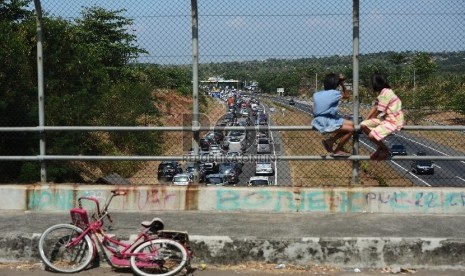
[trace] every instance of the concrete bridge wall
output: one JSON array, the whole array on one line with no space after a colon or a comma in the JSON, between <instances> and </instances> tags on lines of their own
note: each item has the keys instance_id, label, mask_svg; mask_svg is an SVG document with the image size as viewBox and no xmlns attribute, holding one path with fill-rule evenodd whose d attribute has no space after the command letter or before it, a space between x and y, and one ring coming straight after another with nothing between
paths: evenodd
<instances>
[{"instance_id":1,"label":"concrete bridge wall","mask_svg":"<svg viewBox=\"0 0 465 276\"><path fill-rule=\"evenodd\" d=\"M84 196L97 197L102 203L113 189L122 189L127 190L128 194L114 199L111 206L112 211L175 211L190 210L202 211L279 212L287 212L360 213L393 213L416 214L465 214L465 188L425 188L421 187L409 188L297 188L275 187L258 188L242 187L207 187L141 186L79 185L51 184L49 185L0 185L0 210L49 211L66 211L75 206L79 197Z\"/></svg>"}]
</instances>

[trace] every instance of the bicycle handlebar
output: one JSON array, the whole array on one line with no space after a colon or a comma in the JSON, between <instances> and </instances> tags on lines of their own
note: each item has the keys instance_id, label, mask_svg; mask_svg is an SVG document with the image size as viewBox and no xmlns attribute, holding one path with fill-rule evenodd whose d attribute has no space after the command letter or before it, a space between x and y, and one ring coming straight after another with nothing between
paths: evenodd
<instances>
[{"instance_id":1,"label":"bicycle handlebar","mask_svg":"<svg viewBox=\"0 0 465 276\"><path fill-rule=\"evenodd\" d=\"M127 191L119 190L112 190L111 192L113 195L114 196L126 195L127 193Z\"/></svg>"},{"instance_id":2,"label":"bicycle handlebar","mask_svg":"<svg viewBox=\"0 0 465 276\"><path fill-rule=\"evenodd\" d=\"M128 191L120 190L112 190L111 192L111 196L107 198L106 202L101 210L100 207L98 199L94 197L80 197L78 200L79 207L82 208L82 204L81 200L89 200L95 203L98 219L100 219L104 216L106 216L110 222L111 223L112 221L109 214L107 210L113 198L113 197L117 196L126 195Z\"/></svg>"}]
</instances>

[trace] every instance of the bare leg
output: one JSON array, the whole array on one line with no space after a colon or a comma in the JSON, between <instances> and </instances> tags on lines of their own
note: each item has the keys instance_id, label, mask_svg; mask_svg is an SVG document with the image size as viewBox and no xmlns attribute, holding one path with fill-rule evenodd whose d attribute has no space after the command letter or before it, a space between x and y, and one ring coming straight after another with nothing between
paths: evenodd
<instances>
[{"instance_id":1,"label":"bare leg","mask_svg":"<svg viewBox=\"0 0 465 276\"><path fill-rule=\"evenodd\" d=\"M378 140L370 133L368 136L369 139L374 142L377 146L377 150L373 153L370 156L371 159L376 160L382 160L386 159L389 155L389 148L380 140Z\"/></svg>"},{"instance_id":2,"label":"bare leg","mask_svg":"<svg viewBox=\"0 0 465 276\"><path fill-rule=\"evenodd\" d=\"M368 136L369 140L370 140L377 145L377 147L376 151L371 154L370 158L374 160L382 160L386 159L389 154L389 149L382 141L378 140L372 135L371 131L370 127L369 129L366 125L361 124L360 128L363 133Z\"/></svg>"},{"instance_id":3,"label":"bare leg","mask_svg":"<svg viewBox=\"0 0 465 276\"><path fill-rule=\"evenodd\" d=\"M345 133L339 141L339 142L334 150L334 153L336 153L340 151L343 151L345 145L352 136L353 134L353 132L347 132L349 133Z\"/></svg>"},{"instance_id":4,"label":"bare leg","mask_svg":"<svg viewBox=\"0 0 465 276\"><path fill-rule=\"evenodd\" d=\"M339 132L334 136L335 140L340 139L338 144L334 150L334 153L342 152L345 145L349 140L352 136L355 130L353 122L348 120L344 120L344 122Z\"/></svg>"}]
</instances>

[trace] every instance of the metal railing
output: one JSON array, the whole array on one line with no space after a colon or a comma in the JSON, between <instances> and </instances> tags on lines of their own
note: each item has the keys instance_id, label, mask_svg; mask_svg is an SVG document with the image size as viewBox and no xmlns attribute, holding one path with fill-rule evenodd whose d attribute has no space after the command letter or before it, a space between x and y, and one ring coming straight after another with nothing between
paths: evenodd
<instances>
[{"instance_id":1,"label":"metal railing","mask_svg":"<svg viewBox=\"0 0 465 276\"><path fill-rule=\"evenodd\" d=\"M174 160L194 162L201 159L201 155L186 155L188 154L146 156L136 155L132 156L112 155L99 156L95 155L59 155L47 154L46 141L47 134L60 131L69 132L173 132L188 133L193 138L192 149L197 153L199 145L200 132L214 131L217 127L204 127L199 125L199 59L202 55L202 48L199 49L198 40L202 30L199 26L199 16L197 0L191 0L191 40L192 50L191 54L192 64L192 127L170 126L155 127L151 126L46 126L45 117L46 112L44 106L45 101L44 84L44 70L43 36L42 9L40 0L34 0L37 22L37 80L39 121L37 127L0 127L0 133L37 133L39 138L39 155L24 156L18 155L0 156L1 161L26 161L39 162L41 166L41 182L47 182L46 164L50 161L164 161ZM351 29L352 33L352 63L351 63L353 103L351 111L357 130L362 94L360 80L360 32L364 30L363 20L360 24L360 16L368 16L360 11L360 5L359 0L353 0L351 13L352 17ZM345 159L335 158L318 154L270 154L269 158L275 161L337 161L350 160L353 166L351 183L359 185L360 161L370 160L368 155L360 154L359 135L356 135L352 145L353 155ZM427 155L419 156L409 155L407 156L394 156L389 160L424 160L447 161L465 161L465 155ZM465 130L463 125L424 126L418 125L406 125L403 130L408 131L436 132L447 131L457 132ZM273 132L312 132L312 127L308 125L270 125L266 129ZM222 131L237 130L256 131L256 127L221 127ZM234 161L252 162L249 156L244 157L233 157ZM417 86L417 70L413 68L414 90ZM220 157L208 157L208 160L221 161ZM232 15L215 15L209 14L210 18L225 16L229 17ZM246 16L260 18L264 15L256 14ZM311 18L320 18L320 14L312 14ZM315 87L317 86L318 80L317 74L315 71ZM298 17L303 15L288 14L284 16ZM313 87L313 83L307 79L307 86ZM340 41L333 42L331 38L326 43L340 43ZM222 54L217 54L224 59L229 56ZM362 10L367 8L367 4L362 4ZM405 64L399 64L399 68L408 66ZM206 55L209 59L216 54ZM242 54L237 54L235 58L240 58ZM326 55L320 53L320 58ZM346 16L346 14L337 14L341 16ZM306 56L312 56L311 52ZM407 60L403 63L411 62Z\"/></svg>"}]
</instances>

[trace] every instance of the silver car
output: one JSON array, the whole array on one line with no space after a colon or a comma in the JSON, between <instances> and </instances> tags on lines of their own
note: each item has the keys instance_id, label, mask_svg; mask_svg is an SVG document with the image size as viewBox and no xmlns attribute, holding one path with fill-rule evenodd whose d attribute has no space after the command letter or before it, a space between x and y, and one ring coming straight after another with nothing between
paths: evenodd
<instances>
[{"instance_id":1,"label":"silver car","mask_svg":"<svg viewBox=\"0 0 465 276\"><path fill-rule=\"evenodd\" d=\"M256 177L251 177L247 184L249 185L247 186L265 186L272 185L272 181L270 181L268 177L262 176L254 176Z\"/></svg>"},{"instance_id":2,"label":"silver car","mask_svg":"<svg viewBox=\"0 0 465 276\"><path fill-rule=\"evenodd\" d=\"M271 147L270 140L267 138L259 138L257 141L257 154L266 153L271 153Z\"/></svg>"},{"instance_id":3,"label":"silver car","mask_svg":"<svg viewBox=\"0 0 465 276\"><path fill-rule=\"evenodd\" d=\"M275 172L274 171L273 163L271 162L257 162L256 164L255 175L274 175Z\"/></svg>"},{"instance_id":4,"label":"silver car","mask_svg":"<svg viewBox=\"0 0 465 276\"><path fill-rule=\"evenodd\" d=\"M174 176L172 181L173 185L182 186L192 185L193 183L193 178L192 174L188 173L183 173L181 174L177 174Z\"/></svg>"}]
</instances>

